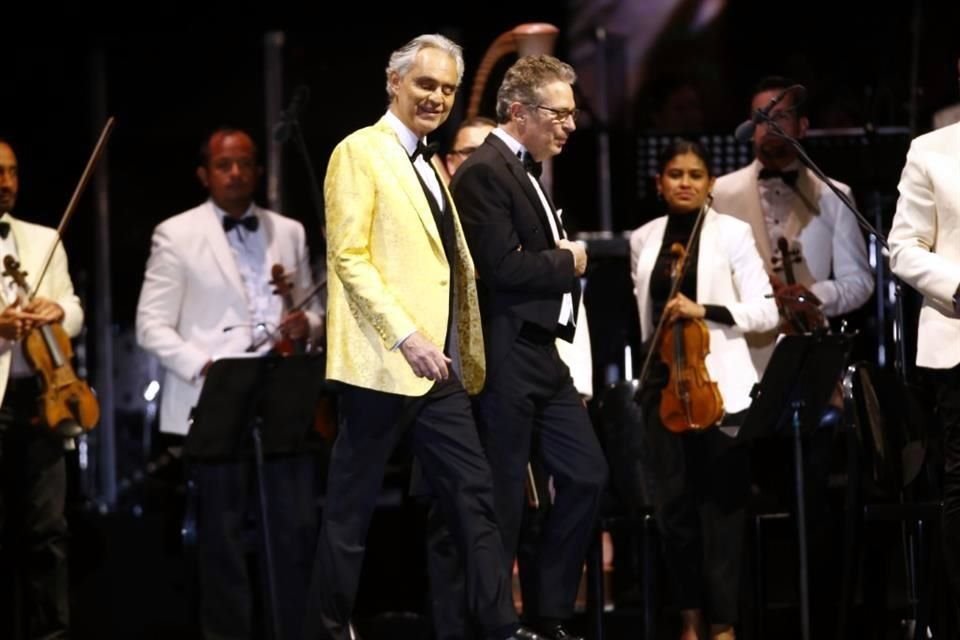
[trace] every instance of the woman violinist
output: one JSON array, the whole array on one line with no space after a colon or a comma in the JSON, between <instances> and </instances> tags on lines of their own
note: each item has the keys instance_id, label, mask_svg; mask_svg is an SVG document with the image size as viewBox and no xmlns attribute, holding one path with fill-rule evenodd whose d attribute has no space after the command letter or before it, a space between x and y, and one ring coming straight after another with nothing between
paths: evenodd
<instances>
[{"instance_id":1,"label":"woman violinist","mask_svg":"<svg viewBox=\"0 0 960 640\"><path fill-rule=\"evenodd\" d=\"M667 214L642 226L630 235L631 269L643 340L649 343L663 315L663 340L682 340L671 331L676 320L692 320L705 326L709 339L705 356L699 364L719 391L723 408L714 424L687 430L665 427L661 415L661 400L670 392L666 372L673 363L663 363L660 353L673 354L674 345L647 345L658 364L641 384L639 397L645 418L648 464L656 485L653 489L655 512L675 600L681 611L683 640L733 638L738 609L740 561L744 526L744 506L749 485L748 454L723 427L738 425L750 403L749 391L757 381L743 333L775 329L779 319L770 284L748 224L709 208L710 191L714 182L707 153L699 143L680 140L667 147L661 155L656 179L658 191L666 204ZM682 278L674 283L676 244L688 248ZM703 635L709 622L709 636ZM668 301L671 290L678 292ZM702 222L696 223L703 209Z\"/></svg>"}]
</instances>

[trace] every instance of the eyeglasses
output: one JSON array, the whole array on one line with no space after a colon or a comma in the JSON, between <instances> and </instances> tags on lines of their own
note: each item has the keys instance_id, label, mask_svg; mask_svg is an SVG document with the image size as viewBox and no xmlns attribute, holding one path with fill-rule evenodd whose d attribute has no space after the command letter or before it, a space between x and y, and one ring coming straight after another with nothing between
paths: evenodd
<instances>
[{"instance_id":1,"label":"eyeglasses","mask_svg":"<svg viewBox=\"0 0 960 640\"><path fill-rule=\"evenodd\" d=\"M527 105L535 108L544 110L551 113L551 118L556 124L564 124L568 118L572 118L575 123L581 113L579 109L559 109L539 104L534 105Z\"/></svg>"},{"instance_id":2,"label":"eyeglasses","mask_svg":"<svg viewBox=\"0 0 960 640\"><path fill-rule=\"evenodd\" d=\"M449 154L461 156L465 158L477 150L478 147L474 146L469 146L465 147L462 147L458 149L451 149Z\"/></svg>"}]
</instances>

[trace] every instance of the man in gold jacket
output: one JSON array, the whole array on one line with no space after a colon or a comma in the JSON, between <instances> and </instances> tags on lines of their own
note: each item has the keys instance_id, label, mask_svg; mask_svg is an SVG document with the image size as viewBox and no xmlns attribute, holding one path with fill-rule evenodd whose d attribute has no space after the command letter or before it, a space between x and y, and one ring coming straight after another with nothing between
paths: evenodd
<instances>
[{"instance_id":1,"label":"man in gold jacket","mask_svg":"<svg viewBox=\"0 0 960 640\"><path fill-rule=\"evenodd\" d=\"M519 627L503 562L503 548L493 509L491 476L472 417L468 393L477 393L484 383L484 354L474 269L452 199L438 175L424 138L447 119L464 69L460 47L440 35L423 35L393 53L386 71L389 110L375 125L358 130L343 140L332 153L325 180L328 244L328 378L342 383L340 394L341 427L331 455L322 528L316 548L306 636L346 640L364 553L365 540L388 458L406 427L412 429L414 452L452 530L456 532L466 570L468 610L489 639L534 639L538 636Z\"/></svg>"}]
</instances>

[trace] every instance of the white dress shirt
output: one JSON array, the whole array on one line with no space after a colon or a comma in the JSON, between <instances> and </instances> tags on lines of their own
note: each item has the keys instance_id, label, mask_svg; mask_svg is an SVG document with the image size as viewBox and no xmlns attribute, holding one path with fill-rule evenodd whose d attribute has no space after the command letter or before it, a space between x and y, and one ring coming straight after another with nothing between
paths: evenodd
<instances>
[{"instance_id":1,"label":"white dress shirt","mask_svg":"<svg viewBox=\"0 0 960 640\"><path fill-rule=\"evenodd\" d=\"M272 275L272 267L267 258L267 245L262 220L260 220L258 229L254 232L239 224L225 234L243 283L247 298L250 322L251 344L258 345L257 352L262 353L268 351L276 340L277 324L283 313L283 305L281 297L274 292L274 287L271 283ZM212 206L220 221L221 225L228 214L211 201ZM251 205L242 217L255 216L255 208Z\"/></svg>"}]
</instances>

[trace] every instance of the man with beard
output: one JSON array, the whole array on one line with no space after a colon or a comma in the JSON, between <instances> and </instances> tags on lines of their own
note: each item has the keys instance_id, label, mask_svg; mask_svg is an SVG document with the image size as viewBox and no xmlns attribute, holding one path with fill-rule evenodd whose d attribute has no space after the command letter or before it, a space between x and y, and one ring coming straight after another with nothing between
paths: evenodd
<instances>
[{"instance_id":1,"label":"man with beard","mask_svg":"<svg viewBox=\"0 0 960 640\"><path fill-rule=\"evenodd\" d=\"M0 286L0 394L0 531L3 553L2 579L18 581L22 595L19 610L10 611L19 598L5 598L0 617L4 622L17 621L26 638L60 639L69 637L68 529L64 513L67 485L63 437L40 421L37 401L41 390L39 377L23 355L22 340L34 328L58 322L71 338L79 335L85 316L75 293L68 270L67 257L54 229L25 222L11 215L19 190L19 165L12 146L0 138L0 257L11 255L17 258L29 281L42 273L47 254L53 248L53 258L36 294L29 302L18 300L16 288L6 276Z\"/></svg>"},{"instance_id":2,"label":"man with beard","mask_svg":"<svg viewBox=\"0 0 960 640\"><path fill-rule=\"evenodd\" d=\"M801 163L796 149L765 122L758 123L753 135L755 160L745 168L718 178L713 189L713 208L744 220L751 224L757 249L762 256L781 310L781 330L803 332L818 329L825 320L851 312L865 304L875 287L863 236L855 217L838 196L808 168ZM836 599L830 596L840 582L837 576L830 576L827 568L834 566L825 555L831 548L826 496L833 437L839 417L839 394L835 394L831 407L825 412L818 430L804 440L808 524L810 531L813 628L825 631L832 629L830 619ZM760 80L752 95L750 113L766 108L778 95L783 97L769 112L769 116L787 136L801 140L809 129L804 91L788 78L773 76ZM767 455L754 454L755 477L762 486L773 488L781 500L789 500L794 491L789 463L789 443L783 440L757 444ZM751 358L761 380L776 344L778 330L747 334ZM791 261L796 280L794 284L785 283L784 261ZM847 185L833 181L851 200L853 195ZM796 327L798 318L808 326ZM786 256L780 249L787 246Z\"/></svg>"}]
</instances>

